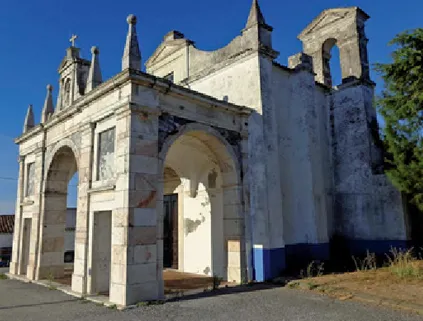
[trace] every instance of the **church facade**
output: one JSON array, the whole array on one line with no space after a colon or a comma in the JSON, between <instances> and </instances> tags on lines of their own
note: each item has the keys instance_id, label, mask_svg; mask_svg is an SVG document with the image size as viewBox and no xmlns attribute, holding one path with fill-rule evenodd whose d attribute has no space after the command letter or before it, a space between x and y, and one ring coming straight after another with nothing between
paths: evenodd
<instances>
[{"instance_id":1,"label":"church facade","mask_svg":"<svg viewBox=\"0 0 423 321\"><path fill-rule=\"evenodd\" d=\"M63 255L67 190L69 181L76 171L79 178L72 291L82 294L108 293L110 302L125 306L141 301L162 298L164 294L163 268L171 268L186 272L220 277L230 282L265 281L278 276L295 263L330 259L330 240L341 236L351 254L367 250L378 252L388 251L391 246L406 246L409 235L402 196L389 182L383 171L383 154L378 142L376 113L372 105L375 85L370 79L365 23L369 16L357 7L324 10L298 37L303 43L303 51L289 58L287 67L274 62L279 54L272 45L272 27L266 22L258 3L254 0L245 26L240 35L225 47L215 51L202 51L179 31L169 32L152 56L145 62L146 72L141 71L142 60L136 30L136 16L130 15L127 20L129 26L120 73L105 82L102 78L98 48L93 47L91 60L82 59L74 44L68 49L59 69L60 78L57 104L53 105L52 86L48 86L40 124L35 124L32 106L28 109L23 135L15 140L19 144L20 166L13 252L10 273L33 280L64 277ZM330 52L335 44L339 48L343 82L333 88L330 70Z\"/></svg>"}]
</instances>

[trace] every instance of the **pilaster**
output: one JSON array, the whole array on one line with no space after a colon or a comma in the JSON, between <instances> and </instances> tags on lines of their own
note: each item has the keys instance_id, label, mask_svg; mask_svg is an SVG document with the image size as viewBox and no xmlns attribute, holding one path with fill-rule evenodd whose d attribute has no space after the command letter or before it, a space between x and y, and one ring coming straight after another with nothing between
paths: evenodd
<instances>
[{"instance_id":1,"label":"pilaster","mask_svg":"<svg viewBox=\"0 0 423 321\"><path fill-rule=\"evenodd\" d=\"M21 230L22 226L22 208L21 204L23 199L24 187L25 165L25 157L20 155L18 160L19 164L19 171L17 192L17 196L16 207L14 228L13 243L12 248L14 249L12 252L12 259L10 263L10 273L15 275L19 275L19 264L21 253L20 249L22 240Z\"/></svg>"},{"instance_id":2,"label":"pilaster","mask_svg":"<svg viewBox=\"0 0 423 321\"><path fill-rule=\"evenodd\" d=\"M29 250L29 256L27 274L27 279L34 280L38 279L37 274L37 267L39 263L39 259L38 254L39 254L40 234L40 225L42 221L42 213L41 208L43 207L42 196L44 168L44 158L45 152L44 148L41 148L36 151L35 160L35 169L34 176L35 185L34 190L32 210L33 212L31 226L31 232Z\"/></svg>"},{"instance_id":3,"label":"pilaster","mask_svg":"<svg viewBox=\"0 0 423 321\"><path fill-rule=\"evenodd\" d=\"M110 300L117 304L128 305L147 300L155 300L163 297L162 259L160 255L162 227L160 223L162 214L162 201L157 199L160 194L158 183L158 115L151 113L126 110L117 115L117 122L116 126L117 134L117 166L116 207L113 212L112 227L112 260Z\"/></svg>"},{"instance_id":4,"label":"pilaster","mask_svg":"<svg viewBox=\"0 0 423 321\"><path fill-rule=\"evenodd\" d=\"M87 287L87 273L88 249L89 219L90 215L89 208L89 196L88 192L91 186L93 165L93 148L95 124L91 123L87 123L80 129L81 133L81 140L80 155L78 173L79 182L78 183L78 191L77 210L75 236L74 269L72 277L72 290L75 292L85 294Z\"/></svg>"}]
</instances>

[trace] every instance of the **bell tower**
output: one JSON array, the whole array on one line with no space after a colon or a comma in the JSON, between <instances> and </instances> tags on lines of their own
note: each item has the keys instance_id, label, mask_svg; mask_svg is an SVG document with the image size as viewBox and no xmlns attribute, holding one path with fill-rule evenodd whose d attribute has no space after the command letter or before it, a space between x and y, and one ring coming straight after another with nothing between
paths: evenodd
<instances>
[{"instance_id":1,"label":"bell tower","mask_svg":"<svg viewBox=\"0 0 423 321\"><path fill-rule=\"evenodd\" d=\"M313 58L314 68L316 75L316 81L332 87L332 79L330 69L331 49L336 45L339 49L343 83L353 79L370 80L367 47L368 40L365 33L365 23L370 17L358 7L324 10L298 37L303 43L303 52Z\"/></svg>"},{"instance_id":2,"label":"bell tower","mask_svg":"<svg viewBox=\"0 0 423 321\"><path fill-rule=\"evenodd\" d=\"M84 94L86 89L87 79L90 67L90 61L80 58L80 49L75 46L76 35L74 35L70 38L71 46L66 51L66 55L60 64L58 72L60 76L59 83L59 91L57 105L57 110L62 110L72 105L74 101Z\"/></svg>"}]
</instances>

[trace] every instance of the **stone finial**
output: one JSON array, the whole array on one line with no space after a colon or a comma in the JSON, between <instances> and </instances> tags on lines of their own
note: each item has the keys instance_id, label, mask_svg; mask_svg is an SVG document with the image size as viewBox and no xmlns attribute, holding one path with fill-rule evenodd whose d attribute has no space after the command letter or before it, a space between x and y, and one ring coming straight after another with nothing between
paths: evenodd
<instances>
[{"instance_id":1,"label":"stone finial","mask_svg":"<svg viewBox=\"0 0 423 321\"><path fill-rule=\"evenodd\" d=\"M54 112L54 109L52 96L53 86L49 84L48 86L47 84L47 93L42 112L41 119L41 123L45 123L51 116Z\"/></svg>"},{"instance_id":2,"label":"stone finial","mask_svg":"<svg viewBox=\"0 0 423 321\"><path fill-rule=\"evenodd\" d=\"M32 105L29 105L27 113L25 119L23 131L25 133L31 129L35 127L35 125L33 109Z\"/></svg>"},{"instance_id":3,"label":"stone finial","mask_svg":"<svg viewBox=\"0 0 423 321\"><path fill-rule=\"evenodd\" d=\"M272 27L266 24L265 20L259 5L258 0L253 0L252 6L249 15L245 29L251 28L252 27L256 25L262 26L268 29Z\"/></svg>"},{"instance_id":4,"label":"stone finial","mask_svg":"<svg viewBox=\"0 0 423 321\"><path fill-rule=\"evenodd\" d=\"M128 68L137 70L141 70L141 55L138 42L136 31L136 24L137 20L136 16L131 14L127 17L127 21L129 26L124 52L122 60L122 70L128 69Z\"/></svg>"},{"instance_id":5,"label":"stone finial","mask_svg":"<svg viewBox=\"0 0 423 321\"><path fill-rule=\"evenodd\" d=\"M92 58L90 67L87 81L86 92L90 91L102 83L102 76L99 61L99 55L100 51L99 51L98 47L94 46L91 48Z\"/></svg>"}]
</instances>

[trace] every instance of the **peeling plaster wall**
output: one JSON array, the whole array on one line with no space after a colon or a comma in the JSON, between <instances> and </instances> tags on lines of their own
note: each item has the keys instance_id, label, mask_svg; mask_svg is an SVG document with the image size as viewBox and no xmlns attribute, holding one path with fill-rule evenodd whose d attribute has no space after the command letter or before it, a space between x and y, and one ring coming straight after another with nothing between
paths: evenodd
<instances>
[{"instance_id":1,"label":"peeling plaster wall","mask_svg":"<svg viewBox=\"0 0 423 321\"><path fill-rule=\"evenodd\" d=\"M274 65L273 72L273 90L275 105L278 115L280 126L278 139L280 148L279 155L281 163L281 181L283 200L283 209L285 240L285 244L322 243L327 242L327 201L324 180L329 174L322 164L329 157L325 127L326 117L324 98L317 95L312 74L306 71L288 72ZM316 102L320 99L320 104Z\"/></svg>"},{"instance_id":2,"label":"peeling plaster wall","mask_svg":"<svg viewBox=\"0 0 423 321\"><path fill-rule=\"evenodd\" d=\"M184 262L184 271L199 274L211 275L212 271L212 237L211 232L212 228L211 209L209 197L204 185L200 183L196 197L192 198L190 195L190 181L185 179L184 190Z\"/></svg>"},{"instance_id":3,"label":"peeling plaster wall","mask_svg":"<svg viewBox=\"0 0 423 321\"><path fill-rule=\"evenodd\" d=\"M318 125L320 138L321 164L323 176L322 178L323 188L322 197L325 197L326 209L326 220L321 220L322 227L325 223L327 230L327 237L330 238L333 234L333 186L334 174L332 154L332 135L331 110L330 97L325 89L317 86L316 85L315 96L316 111L318 119Z\"/></svg>"},{"instance_id":4,"label":"peeling plaster wall","mask_svg":"<svg viewBox=\"0 0 423 321\"><path fill-rule=\"evenodd\" d=\"M182 231L183 255L178 258L182 261L183 271L192 273L210 275L216 274L222 277L226 277L224 269L225 264L224 257L223 216L223 208L220 172L216 167L217 161L211 150L195 137L183 136L176 141L171 147L166 158L166 164L176 172L181 180L181 189L170 181L165 184L165 190L169 191L174 188L182 193L182 204L182 215L178 215L181 220L178 225ZM211 183L216 188L210 188L209 175L212 172L217 174L216 182ZM188 160L184 155L189 155Z\"/></svg>"},{"instance_id":5,"label":"peeling plaster wall","mask_svg":"<svg viewBox=\"0 0 423 321\"><path fill-rule=\"evenodd\" d=\"M365 85L343 86L333 95L334 113L334 156L336 197L334 212L334 224L336 232L351 239L366 240L406 240L405 217L400 194L391 184L385 175L375 175L374 170L375 151L369 128L368 105L369 93L372 89Z\"/></svg>"}]
</instances>

